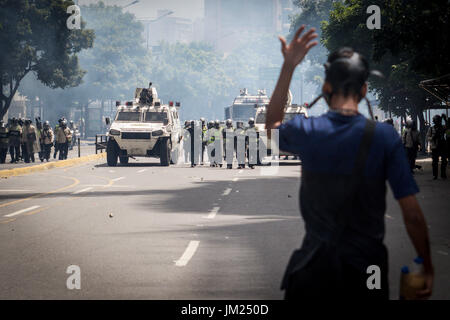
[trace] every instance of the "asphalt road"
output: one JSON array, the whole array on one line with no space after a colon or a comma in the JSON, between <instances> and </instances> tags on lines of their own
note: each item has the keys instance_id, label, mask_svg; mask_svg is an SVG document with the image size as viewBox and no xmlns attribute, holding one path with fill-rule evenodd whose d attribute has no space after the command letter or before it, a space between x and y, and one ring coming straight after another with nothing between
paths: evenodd
<instances>
[{"instance_id":1,"label":"asphalt road","mask_svg":"<svg viewBox=\"0 0 450 320\"><path fill-rule=\"evenodd\" d=\"M281 299L283 295L279 288L284 269L292 251L300 245L304 232L304 226L298 211L298 194L301 168L296 161L283 161L276 176L262 175L260 169L229 170L221 168L177 166L159 167L159 161L139 158L127 166L107 167L103 160L63 169L53 169L34 174L0 179L0 299ZM432 181L426 172L416 176L422 191L419 197L430 226L431 242L436 271L435 299L450 299L450 190L448 181ZM390 251L390 265L391 299L397 299L400 268L414 258L414 251L405 231L398 205L388 193L387 231L386 243ZM81 290L70 290L66 288L67 268L71 265L78 265L81 271Z\"/></svg>"}]
</instances>

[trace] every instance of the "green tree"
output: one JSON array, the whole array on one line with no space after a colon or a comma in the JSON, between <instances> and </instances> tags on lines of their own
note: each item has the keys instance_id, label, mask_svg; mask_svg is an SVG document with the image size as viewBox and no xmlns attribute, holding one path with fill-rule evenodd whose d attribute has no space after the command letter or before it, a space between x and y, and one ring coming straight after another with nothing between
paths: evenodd
<instances>
[{"instance_id":1,"label":"green tree","mask_svg":"<svg viewBox=\"0 0 450 320\"><path fill-rule=\"evenodd\" d=\"M38 0L34 1L22 0L0 0L0 42L2 46L0 53L0 76L2 89L0 96L0 119L5 115L16 92L23 78L30 73L34 73L39 81L51 88L64 88L76 86L80 84L85 73L79 66L77 54L82 50L92 46L94 35L91 30L84 29L83 21L81 29L69 30L66 23L69 16L66 11L69 6L73 5L73 1L57 0Z\"/></svg>"},{"instance_id":2,"label":"green tree","mask_svg":"<svg viewBox=\"0 0 450 320\"><path fill-rule=\"evenodd\" d=\"M80 63L88 72L85 77L83 84L73 89L80 100L92 101L112 98L122 100L129 97L137 86L148 85L147 77L150 71L151 58L144 45L143 34L144 27L141 22L137 21L134 15L123 11L121 7L106 5L102 2L86 6L81 6L81 12L88 28L94 30L96 38L92 49L84 51L80 56Z\"/></svg>"},{"instance_id":3,"label":"green tree","mask_svg":"<svg viewBox=\"0 0 450 320\"><path fill-rule=\"evenodd\" d=\"M323 22L328 21L330 12L333 8L333 4L337 0L295 0L293 4L302 9L300 13L292 17L290 32L287 40L290 40L301 25L305 24L307 29L314 27L320 38L322 34L321 27ZM320 44L311 51L307 58L311 60L311 66L305 70L305 77L306 81L319 85L321 85L323 81L323 64L326 60L328 53L327 48Z\"/></svg>"},{"instance_id":4,"label":"green tree","mask_svg":"<svg viewBox=\"0 0 450 320\"><path fill-rule=\"evenodd\" d=\"M222 116L223 112L224 102L231 99L229 94L232 90L232 80L229 74L225 73L223 66L223 57L210 46L203 43L196 43L184 44L182 43L170 44L164 42L160 44L160 50L158 54L153 56L153 66L151 74L151 79L158 89L159 96L165 101L179 101L183 104L180 111L182 118L189 119L197 119L202 116L210 118L214 117L218 118Z\"/></svg>"},{"instance_id":5,"label":"green tree","mask_svg":"<svg viewBox=\"0 0 450 320\"><path fill-rule=\"evenodd\" d=\"M334 51L343 46L350 46L367 57L371 63L372 67L378 69L384 73L386 79L371 79L370 88L380 96L380 106L383 110L391 112L398 116L410 115L414 117L419 116L422 130L424 126L423 111L426 107L426 93L417 86L421 80L440 75L439 66L448 63L448 37L444 31L436 32L436 30L446 24L443 19L448 16L448 6L441 2L440 11L436 8L431 10L436 16L419 14L424 7L419 0L404 1L398 0L346 0L342 2L335 2L328 21L322 24L322 42L330 52ZM366 25L367 16L366 10L369 5L378 5L381 9L381 30L369 30ZM429 47L424 51L430 55L430 60L425 64L417 63L425 58L420 52L422 45ZM421 30L416 30L416 23L427 29ZM435 42L444 44L441 49ZM428 34L429 30L434 30L433 35ZM423 43L416 40L422 39ZM430 50L434 50L432 54Z\"/></svg>"}]
</instances>

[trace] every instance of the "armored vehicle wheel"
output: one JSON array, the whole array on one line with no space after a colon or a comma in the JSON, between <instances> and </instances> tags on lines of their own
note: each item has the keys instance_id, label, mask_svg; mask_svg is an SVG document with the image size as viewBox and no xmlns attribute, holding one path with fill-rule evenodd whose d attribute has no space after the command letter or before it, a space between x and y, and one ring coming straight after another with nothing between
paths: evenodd
<instances>
[{"instance_id":1,"label":"armored vehicle wheel","mask_svg":"<svg viewBox=\"0 0 450 320\"><path fill-rule=\"evenodd\" d=\"M170 154L171 149L170 142L168 138L166 138L161 141L160 158L160 162L161 166L169 166L170 164Z\"/></svg>"},{"instance_id":2,"label":"armored vehicle wheel","mask_svg":"<svg viewBox=\"0 0 450 320\"><path fill-rule=\"evenodd\" d=\"M118 149L115 141L113 140L109 140L107 144L106 153L107 151L107 162L108 166L116 166L118 161Z\"/></svg>"},{"instance_id":3,"label":"armored vehicle wheel","mask_svg":"<svg viewBox=\"0 0 450 320\"><path fill-rule=\"evenodd\" d=\"M120 156L119 159L121 164L128 164L129 160L129 157L127 156Z\"/></svg>"}]
</instances>

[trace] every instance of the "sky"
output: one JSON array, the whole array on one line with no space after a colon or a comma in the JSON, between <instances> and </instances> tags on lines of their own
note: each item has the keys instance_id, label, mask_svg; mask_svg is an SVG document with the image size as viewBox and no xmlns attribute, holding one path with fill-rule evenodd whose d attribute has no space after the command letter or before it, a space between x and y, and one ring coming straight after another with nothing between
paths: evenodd
<instances>
[{"instance_id":1,"label":"sky","mask_svg":"<svg viewBox=\"0 0 450 320\"><path fill-rule=\"evenodd\" d=\"M134 14L139 18L153 18L157 16L157 9L168 9L174 11L172 17L177 17L188 18L192 20L204 17L204 0L139 0L139 2L125 9ZM104 4L113 5L124 6L132 2L134 0L103 0ZM97 0L78 0L78 5L82 5L99 2Z\"/></svg>"}]
</instances>

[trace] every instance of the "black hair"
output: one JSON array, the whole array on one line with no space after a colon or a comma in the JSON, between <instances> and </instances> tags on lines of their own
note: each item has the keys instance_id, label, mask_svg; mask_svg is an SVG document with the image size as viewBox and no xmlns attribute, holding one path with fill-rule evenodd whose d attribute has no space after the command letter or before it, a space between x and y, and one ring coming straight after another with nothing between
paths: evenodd
<instances>
[{"instance_id":1,"label":"black hair","mask_svg":"<svg viewBox=\"0 0 450 320\"><path fill-rule=\"evenodd\" d=\"M332 94L337 94L345 96L343 97L354 96L358 96L361 100L361 89L367 80L370 74L368 61L360 54L356 52L351 48L343 47L330 54L326 63L325 64L325 81L331 85L332 89Z\"/></svg>"}]
</instances>

